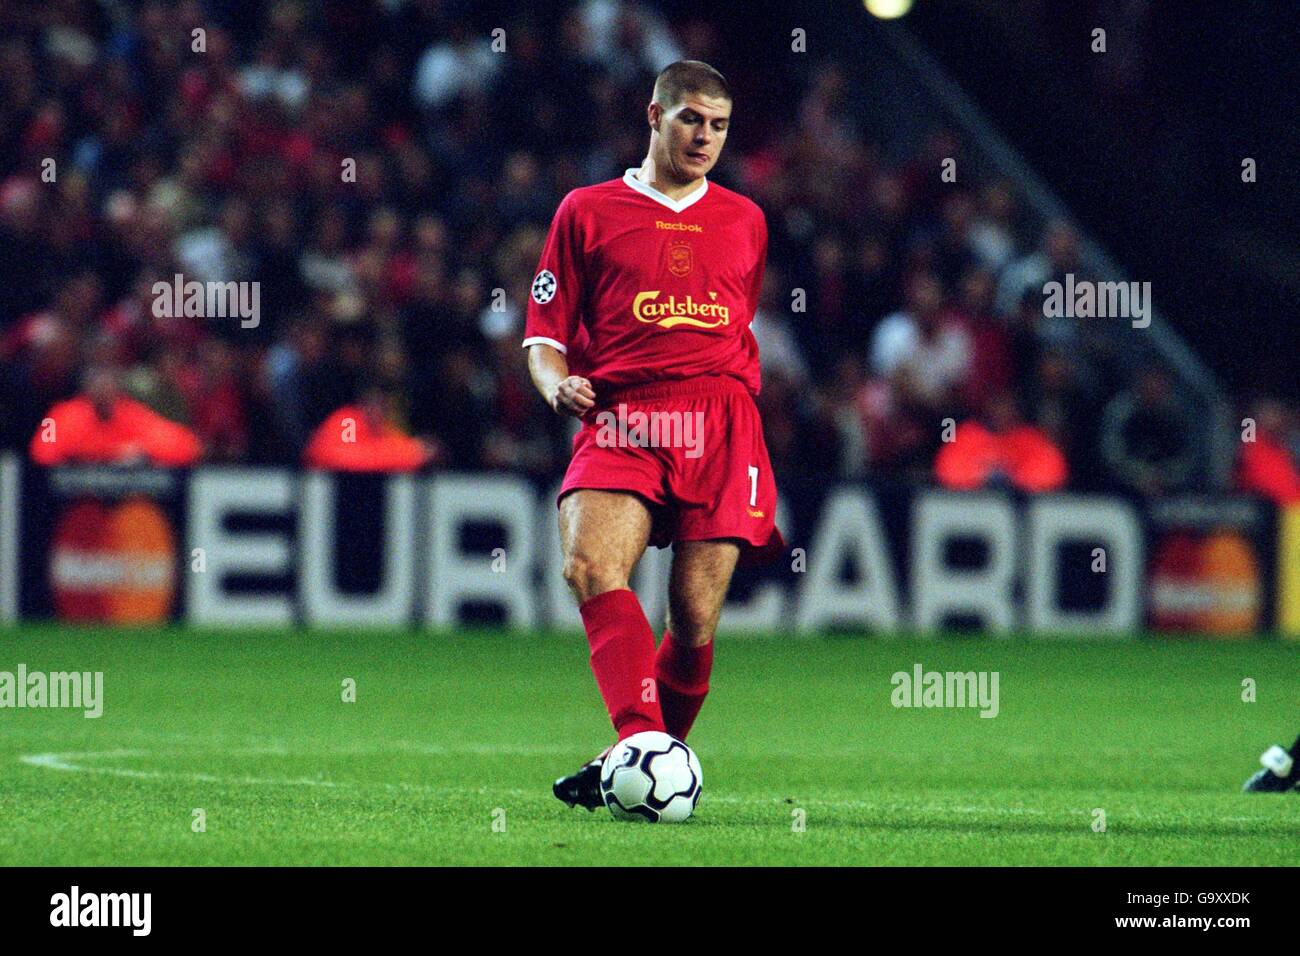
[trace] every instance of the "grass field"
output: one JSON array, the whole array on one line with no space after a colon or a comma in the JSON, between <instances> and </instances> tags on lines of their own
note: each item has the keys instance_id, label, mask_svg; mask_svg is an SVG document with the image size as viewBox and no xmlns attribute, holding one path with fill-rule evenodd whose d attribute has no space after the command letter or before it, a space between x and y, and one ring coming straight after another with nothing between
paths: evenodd
<instances>
[{"instance_id":1,"label":"grass field","mask_svg":"<svg viewBox=\"0 0 1300 956\"><path fill-rule=\"evenodd\" d=\"M0 670L103 670L106 703L99 720L62 710L0 710L0 865L358 864L1068 864L1099 865L1295 864L1300 858L1300 795L1242 796L1237 790L1268 743L1289 743L1300 724L1300 647L1279 644L1140 641L1117 644L974 640L722 639L712 693L691 740L704 766L705 792L695 819L677 827L622 823L562 806L549 793L550 782L607 743L609 733L578 635L67 630L49 627L0 631ZM998 671L1001 713L985 720L974 710L895 709L889 676L919 662L928 670ZM1243 678L1257 681L1258 703L1241 701ZM356 680L357 702L341 701L343 679ZM192 832L193 810L204 810L207 832ZM1094 832L1094 809L1105 810L1106 832Z\"/></svg>"}]
</instances>

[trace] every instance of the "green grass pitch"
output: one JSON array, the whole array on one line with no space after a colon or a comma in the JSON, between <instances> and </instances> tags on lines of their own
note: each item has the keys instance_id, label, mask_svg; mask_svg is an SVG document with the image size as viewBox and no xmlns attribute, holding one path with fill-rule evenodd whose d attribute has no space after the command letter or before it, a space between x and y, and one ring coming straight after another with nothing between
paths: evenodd
<instances>
[{"instance_id":1,"label":"green grass pitch","mask_svg":"<svg viewBox=\"0 0 1300 956\"><path fill-rule=\"evenodd\" d=\"M722 638L710 698L691 739L705 770L705 792L694 820L679 826L628 824L558 804L548 787L610 740L580 635L490 633L114 630L27 627L0 632L0 670L103 670L106 708L99 720L60 710L0 709L0 865L661 864L945 864L1218 865L1293 864L1300 859L1300 795L1244 796L1237 791L1266 745L1290 740L1300 726L1300 646L1266 642L1139 641L1096 643L980 639ZM895 709L890 676L919 662L928 670L998 671L1001 714L985 720L975 710ZM1256 681L1258 702L1242 702L1243 679ZM356 680L356 703L341 700L344 679ZM206 831L193 832L194 810L204 810ZM1105 812L1105 832L1094 832L1097 809Z\"/></svg>"}]
</instances>

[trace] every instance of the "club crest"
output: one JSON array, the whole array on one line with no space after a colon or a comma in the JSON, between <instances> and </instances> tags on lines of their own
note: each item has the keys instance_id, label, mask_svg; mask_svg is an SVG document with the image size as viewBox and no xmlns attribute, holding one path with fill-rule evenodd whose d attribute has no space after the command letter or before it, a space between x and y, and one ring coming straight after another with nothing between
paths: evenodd
<instances>
[{"instance_id":1,"label":"club crest","mask_svg":"<svg viewBox=\"0 0 1300 956\"><path fill-rule=\"evenodd\" d=\"M692 267L692 251L689 243L682 241L676 241L669 244L668 251L668 270L675 276L682 277L688 274Z\"/></svg>"}]
</instances>

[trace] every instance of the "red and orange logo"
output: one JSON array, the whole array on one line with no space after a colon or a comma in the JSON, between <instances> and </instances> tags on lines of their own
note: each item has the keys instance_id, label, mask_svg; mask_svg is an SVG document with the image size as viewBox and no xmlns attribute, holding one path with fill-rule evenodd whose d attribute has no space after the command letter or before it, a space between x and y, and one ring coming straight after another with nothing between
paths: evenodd
<instances>
[{"instance_id":1,"label":"red and orange logo","mask_svg":"<svg viewBox=\"0 0 1300 956\"><path fill-rule=\"evenodd\" d=\"M1182 532L1170 535L1162 542L1153 559L1150 592L1152 625L1155 629L1245 635L1257 630L1260 624L1262 581L1255 550L1246 536L1230 529L1210 533Z\"/></svg>"},{"instance_id":2,"label":"red and orange logo","mask_svg":"<svg viewBox=\"0 0 1300 956\"><path fill-rule=\"evenodd\" d=\"M80 501L65 510L53 537L49 569L50 586L57 615L64 620L104 622L153 622L165 620L171 610L176 584L176 546L171 524L158 504L137 496L110 506L95 500Z\"/></svg>"}]
</instances>

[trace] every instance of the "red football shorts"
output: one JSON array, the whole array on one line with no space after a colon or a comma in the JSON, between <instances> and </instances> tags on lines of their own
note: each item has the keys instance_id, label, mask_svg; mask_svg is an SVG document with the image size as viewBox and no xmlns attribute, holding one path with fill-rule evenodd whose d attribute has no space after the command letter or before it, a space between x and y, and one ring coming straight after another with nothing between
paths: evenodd
<instances>
[{"instance_id":1,"label":"red football shorts","mask_svg":"<svg viewBox=\"0 0 1300 956\"><path fill-rule=\"evenodd\" d=\"M650 543L663 549L673 542L727 538L740 540L742 565L772 560L785 546L775 522L776 489L758 411L744 384L731 376L713 376L623 389L598 397L598 405L588 412L574 441L574 451L558 499L579 488L634 492L650 504L653 524Z\"/></svg>"}]
</instances>

